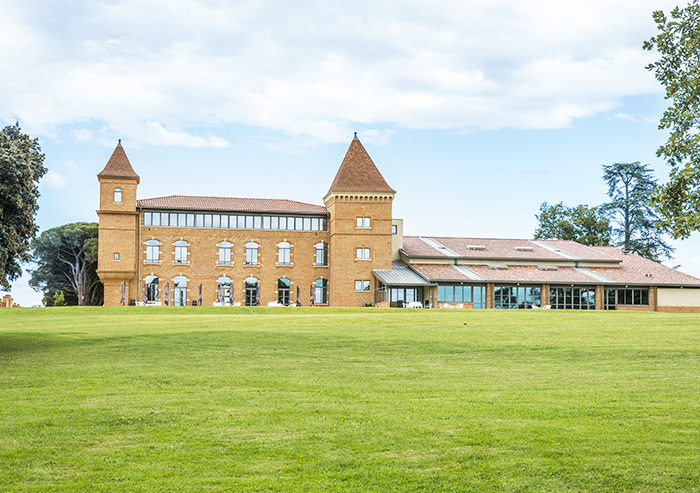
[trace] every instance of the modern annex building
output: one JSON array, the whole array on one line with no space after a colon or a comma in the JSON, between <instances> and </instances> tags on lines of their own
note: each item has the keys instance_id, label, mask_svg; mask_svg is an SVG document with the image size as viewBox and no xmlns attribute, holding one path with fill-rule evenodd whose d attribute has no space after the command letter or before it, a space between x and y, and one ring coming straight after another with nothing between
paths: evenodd
<instances>
[{"instance_id":1,"label":"modern annex building","mask_svg":"<svg viewBox=\"0 0 700 493\"><path fill-rule=\"evenodd\" d=\"M589 247L571 241L425 237L403 237L403 220L392 218L392 205L395 195L355 135L324 200L324 206L281 199L267 199L178 196L137 199L138 178L120 142L98 177L100 186L98 273L105 286L105 304L235 305L286 304L345 306L418 306L461 308L509 308L602 309L700 312L700 280L612 247Z\"/></svg>"}]
</instances>

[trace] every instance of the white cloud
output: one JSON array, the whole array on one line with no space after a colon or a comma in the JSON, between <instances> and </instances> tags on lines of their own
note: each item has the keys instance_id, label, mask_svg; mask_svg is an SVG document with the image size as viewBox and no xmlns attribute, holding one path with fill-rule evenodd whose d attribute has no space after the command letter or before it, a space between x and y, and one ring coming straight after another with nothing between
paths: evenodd
<instances>
[{"instance_id":1,"label":"white cloud","mask_svg":"<svg viewBox=\"0 0 700 493\"><path fill-rule=\"evenodd\" d=\"M125 135L135 142L202 147L225 147L229 143L204 129L223 124L243 124L282 131L305 142L346 142L349 128L358 123L367 129L387 126L460 130L468 128L562 128L576 119L616 108L622 97L661 91L651 74L643 68L654 55L641 50L641 43L654 34L651 11L674 6L670 0L571 0L495 0L488 3L462 0L357 2L351 6L333 2L236 2L232 4L191 0L163 1L80 2L50 5L38 0L12 3L0 25L0 42L8 48L0 52L0 70L7 75L0 80L0 114L10 115L35 132L58 139L67 126L76 126L67 137L81 142L94 137L84 122L98 122L104 135Z\"/></svg>"},{"instance_id":2,"label":"white cloud","mask_svg":"<svg viewBox=\"0 0 700 493\"><path fill-rule=\"evenodd\" d=\"M67 182L63 175L57 172L52 170L48 170L48 171L41 180L40 184L50 188L58 189L63 188L67 185Z\"/></svg>"}]
</instances>

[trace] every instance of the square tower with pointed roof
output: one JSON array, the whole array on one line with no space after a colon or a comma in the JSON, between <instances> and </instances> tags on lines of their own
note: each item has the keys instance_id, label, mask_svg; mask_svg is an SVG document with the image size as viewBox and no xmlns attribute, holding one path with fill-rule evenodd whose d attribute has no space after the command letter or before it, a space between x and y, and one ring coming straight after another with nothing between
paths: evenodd
<instances>
[{"instance_id":1,"label":"square tower with pointed roof","mask_svg":"<svg viewBox=\"0 0 700 493\"><path fill-rule=\"evenodd\" d=\"M395 192L388 184L355 134L343 161L328 192L323 200L330 213L329 240L329 299L331 304L337 306L363 306L374 302L375 278L372 272L376 269L392 269L392 204Z\"/></svg>"}]
</instances>

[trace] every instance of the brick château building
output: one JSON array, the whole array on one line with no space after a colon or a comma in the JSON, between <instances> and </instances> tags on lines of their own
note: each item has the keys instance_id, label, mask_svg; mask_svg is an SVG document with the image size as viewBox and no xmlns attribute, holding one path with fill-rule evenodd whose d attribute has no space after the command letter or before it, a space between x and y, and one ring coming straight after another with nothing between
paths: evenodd
<instances>
[{"instance_id":1,"label":"brick ch\u00e2teau building","mask_svg":"<svg viewBox=\"0 0 700 493\"><path fill-rule=\"evenodd\" d=\"M700 312L700 280L612 247L589 247L570 241L424 237L403 237L403 221L391 218L395 191L388 185L357 137L354 138L324 199L324 206L281 199L266 199L177 196L137 199L138 178L120 142L98 177L100 186L98 273L105 286L105 306L135 303L182 305L201 304L244 305L279 303L286 304L345 306L397 306L421 303L436 307L495 308L615 309Z\"/></svg>"}]
</instances>

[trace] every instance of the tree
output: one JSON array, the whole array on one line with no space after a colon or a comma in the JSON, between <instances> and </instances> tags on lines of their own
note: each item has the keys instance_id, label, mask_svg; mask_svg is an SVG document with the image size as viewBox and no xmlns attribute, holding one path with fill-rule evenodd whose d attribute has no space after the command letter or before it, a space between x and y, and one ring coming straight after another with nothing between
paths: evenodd
<instances>
[{"instance_id":1,"label":"tree","mask_svg":"<svg viewBox=\"0 0 700 493\"><path fill-rule=\"evenodd\" d=\"M22 133L18 123L13 126L7 126L0 131L0 284L5 290L10 290L10 282L18 278L22 273L21 262L29 260L30 241L36 234L38 229L35 223L35 215L38 208L37 200L39 196L38 182L47 171L43 165L44 159L38 140Z\"/></svg>"},{"instance_id":2,"label":"tree","mask_svg":"<svg viewBox=\"0 0 700 493\"><path fill-rule=\"evenodd\" d=\"M540 205L540 214L536 216L540 224L534 235L534 239L556 239L576 241L584 245L605 246L610 245L611 229L609 221L599 207L589 207L585 204L579 205L573 208L566 206L562 203L550 206L545 202Z\"/></svg>"},{"instance_id":3,"label":"tree","mask_svg":"<svg viewBox=\"0 0 700 493\"><path fill-rule=\"evenodd\" d=\"M671 131L667 142L658 149L657 155L666 159L671 168L668 182L657 189L652 198L653 205L657 208L661 219L660 224L675 238L687 238L691 232L700 229L700 5L698 0L694 0L684 8L677 7L671 10L671 20L661 11L653 12L653 18L660 32L642 45L645 50L657 49L661 59L648 65L647 69L654 72L656 78L666 89L666 98L673 103L664 113L659 124L659 129Z\"/></svg>"},{"instance_id":4,"label":"tree","mask_svg":"<svg viewBox=\"0 0 700 493\"><path fill-rule=\"evenodd\" d=\"M52 306L55 293L63 291L66 305L101 305L103 301L103 286L97 274L98 223L73 223L47 230L32 241L33 260L39 265L33 272L29 283L35 290L44 292L44 303Z\"/></svg>"},{"instance_id":5,"label":"tree","mask_svg":"<svg viewBox=\"0 0 700 493\"><path fill-rule=\"evenodd\" d=\"M608 195L613 201L601 206L603 211L608 213L613 222L613 236L616 246L626 251L633 252L643 257L657 262L666 258L670 258L674 248L665 243L662 232L659 228L659 219L650 205L651 197L657 187L657 182L653 175L649 165L643 165L639 162L631 163L616 163L603 166L604 173L603 178L608 186Z\"/></svg>"}]
</instances>

